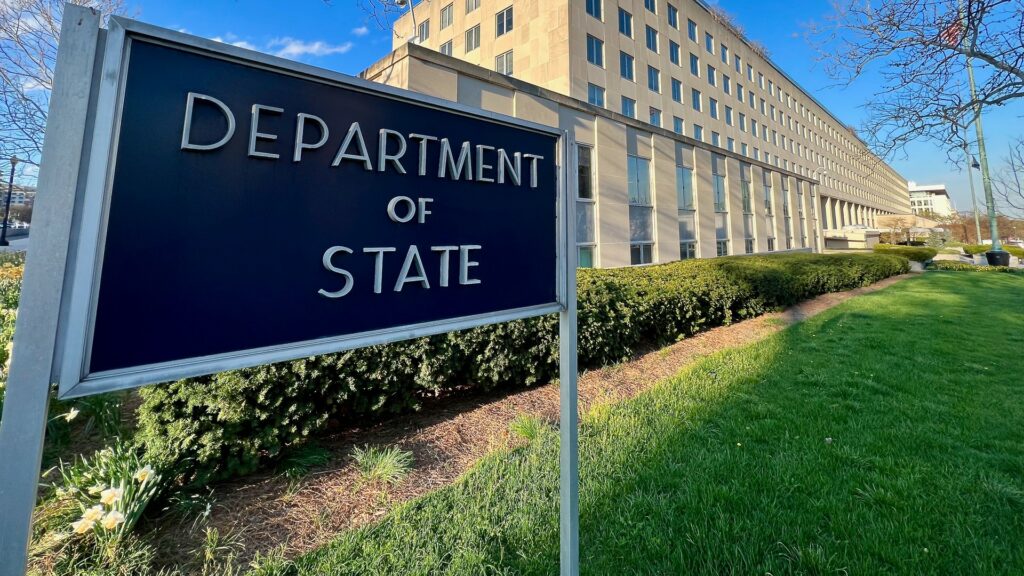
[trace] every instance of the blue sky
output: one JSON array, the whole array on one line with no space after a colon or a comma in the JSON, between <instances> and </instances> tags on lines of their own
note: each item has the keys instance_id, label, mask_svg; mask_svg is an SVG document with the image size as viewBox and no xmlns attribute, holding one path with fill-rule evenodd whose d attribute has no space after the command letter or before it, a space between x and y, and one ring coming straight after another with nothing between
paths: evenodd
<instances>
[{"instance_id":1,"label":"blue sky","mask_svg":"<svg viewBox=\"0 0 1024 576\"><path fill-rule=\"evenodd\" d=\"M358 4L367 0L189 0L126 0L127 13L143 21L280 55L344 73L356 74L377 60L391 49L391 33L380 28ZM804 25L813 19L820 20L831 11L828 0L802 0L770 3L748 0L719 0L718 4L734 15L751 39L762 42L768 49L774 62L846 124L858 126L864 116L861 106L877 85L877 80L868 76L851 86L839 87L825 75L804 38ZM965 172L949 164L945 152L930 144L918 144L907 148L906 154L890 159L890 164L906 178L922 183L945 183L959 209L969 209L970 199ZM1024 101L988 112L983 119L992 169L997 169L1010 141L1021 134ZM975 183L980 199L982 194L980 174L975 174Z\"/></svg>"}]
</instances>

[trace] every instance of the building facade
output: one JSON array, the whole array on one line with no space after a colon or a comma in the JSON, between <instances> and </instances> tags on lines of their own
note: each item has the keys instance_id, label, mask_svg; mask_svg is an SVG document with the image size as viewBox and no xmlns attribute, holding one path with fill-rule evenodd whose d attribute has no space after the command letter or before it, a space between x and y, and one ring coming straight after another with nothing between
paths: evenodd
<instances>
[{"instance_id":1,"label":"building facade","mask_svg":"<svg viewBox=\"0 0 1024 576\"><path fill-rule=\"evenodd\" d=\"M865 147L862 142L735 31L721 15L692 0L433 0L422 2L396 22L395 51L363 73L365 78L569 130L579 145L578 221L581 264L607 267L670 261L682 258L792 250L820 250L831 232L853 225L873 227L878 214L909 213L906 181Z\"/></svg>"},{"instance_id":2,"label":"building facade","mask_svg":"<svg viewBox=\"0 0 1024 576\"><path fill-rule=\"evenodd\" d=\"M914 215L928 215L938 217L948 217L958 214L955 206L948 194L945 184L919 185L914 182L908 182L911 210Z\"/></svg>"}]
</instances>

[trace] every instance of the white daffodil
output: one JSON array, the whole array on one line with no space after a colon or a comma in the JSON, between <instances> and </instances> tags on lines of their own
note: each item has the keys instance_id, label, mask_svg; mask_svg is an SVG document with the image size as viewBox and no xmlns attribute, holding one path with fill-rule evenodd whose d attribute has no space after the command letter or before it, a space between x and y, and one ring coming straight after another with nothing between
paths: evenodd
<instances>
[{"instance_id":1,"label":"white daffodil","mask_svg":"<svg viewBox=\"0 0 1024 576\"><path fill-rule=\"evenodd\" d=\"M91 523L99 520L103 517L104 513L103 508L99 504L88 509L84 512L82 516L82 520L87 521Z\"/></svg>"},{"instance_id":2,"label":"white daffodil","mask_svg":"<svg viewBox=\"0 0 1024 576\"><path fill-rule=\"evenodd\" d=\"M101 525L107 530L113 530L120 524L124 522L125 518L121 512L115 511L111 511L102 518Z\"/></svg>"},{"instance_id":3,"label":"white daffodil","mask_svg":"<svg viewBox=\"0 0 1024 576\"><path fill-rule=\"evenodd\" d=\"M107 488L101 484L96 484L88 488L88 493L91 495L97 495L104 491Z\"/></svg>"},{"instance_id":4,"label":"white daffodil","mask_svg":"<svg viewBox=\"0 0 1024 576\"><path fill-rule=\"evenodd\" d=\"M95 521L86 520L84 518L77 521L71 523L71 526L75 534L85 534L93 528Z\"/></svg>"},{"instance_id":5,"label":"white daffodil","mask_svg":"<svg viewBox=\"0 0 1024 576\"><path fill-rule=\"evenodd\" d=\"M148 465L147 465L135 472L134 479L141 483L145 483L148 479L154 475L154 470Z\"/></svg>"},{"instance_id":6,"label":"white daffodil","mask_svg":"<svg viewBox=\"0 0 1024 576\"><path fill-rule=\"evenodd\" d=\"M77 408L72 407L68 412L63 415L64 421L70 422L78 416L80 412Z\"/></svg>"},{"instance_id":7,"label":"white daffodil","mask_svg":"<svg viewBox=\"0 0 1024 576\"><path fill-rule=\"evenodd\" d=\"M111 505L120 500L123 494L123 490L119 488L109 488L101 492L100 502L105 505Z\"/></svg>"}]
</instances>

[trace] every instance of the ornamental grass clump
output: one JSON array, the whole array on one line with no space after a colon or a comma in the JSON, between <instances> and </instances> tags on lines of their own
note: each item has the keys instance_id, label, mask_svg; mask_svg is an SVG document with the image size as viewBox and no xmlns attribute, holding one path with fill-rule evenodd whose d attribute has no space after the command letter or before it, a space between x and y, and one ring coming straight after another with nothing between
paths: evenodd
<instances>
[{"instance_id":1,"label":"ornamental grass clump","mask_svg":"<svg viewBox=\"0 0 1024 576\"><path fill-rule=\"evenodd\" d=\"M162 477L154 468L143 461L136 448L117 440L113 446L98 451L91 457L79 456L71 463L61 463L57 468L59 478L50 497L41 507L37 536L32 555L49 557L58 567L57 573L72 573L76 571L123 567L125 554L137 555L139 544L131 535L144 510L159 494L163 485Z\"/></svg>"},{"instance_id":2,"label":"ornamental grass clump","mask_svg":"<svg viewBox=\"0 0 1024 576\"><path fill-rule=\"evenodd\" d=\"M363 448L355 447L352 453L352 457L362 481L372 484L380 484L397 485L410 471L413 461L412 453L394 446L380 447L367 446Z\"/></svg>"}]
</instances>

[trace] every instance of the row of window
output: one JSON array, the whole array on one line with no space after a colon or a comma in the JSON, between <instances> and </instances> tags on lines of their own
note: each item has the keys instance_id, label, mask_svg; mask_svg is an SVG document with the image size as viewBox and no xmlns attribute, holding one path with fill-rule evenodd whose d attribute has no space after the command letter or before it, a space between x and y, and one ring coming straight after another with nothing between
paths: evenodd
<instances>
[{"instance_id":1,"label":"row of window","mask_svg":"<svg viewBox=\"0 0 1024 576\"><path fill-rule=\"evenodd\" d=\"M654 234L654 212L649 159L630 154L627 158L628 213L631 265L650 264L653 260ZM592 148L578 145L577 206L577 240L579 263L580 267L593 267L596 242L595 201ZM676 186L679 221L680 259L696 257L697 234L692 161L692 148L682 147L676 168ZM726 158L712 153L712 188L714 207L716 214L716 253L720 256L729 254L726 172ZM745 235L745 253L754 253L753 227L752 223L753 213L750 196L750 164L740 163L740 174ZM763 174L768 235L767 251L775 251L775 223L772 218L772 172L765 170ZM788 216L789 190L788 178L783 178L783 203L785 215L784 226L787 250L792 248L791 220ZM801 247L807 246L804 230L802 187L798 185L797 191L801 231Z\"/></svg>"},{"instance_id":2,"label":"row of window","mask_svg":"<svg viewBox=\"0 0 1024 576\"><path fill-rule=\"evenodd\" d=\"M811 142L848 162L855 159L858 150L851 140L824 122L812 111L786 93L770 79L766 79L763 73L757 72L756 77L757 85L792 110L797 110L805 120L813 121L816 128L825 129L830 137L842 144L847 151L842 151L838 145L823 140L819 134L810 135L797 124L796 132ZM856 172L831 160L801 144L797 144L796 149L791 151L821 167L828 167L861 184L871 181L879 183L881 179L870 170L867 175ZM634 38L633 15L620 7L618 11L619 32L631 38ZM645 38L648 49L659 53L658 30L649 26L645 26ZM603 0L587 0L586 9L588 14L603 21ZM861 196L868 196L864 189L830 178L830 185ZM679 10L673 5L667 2L668 24L674 29L679 30ZM730 50L726 44L721 43L717 45L717 53L723 64L730 65ZM714 36L706 31L703 38L705 50L710 54L716 54L716 44ZM693 43L698 43L698 26L693 20L687 19L687 36ZM670 39L669 44L670 61L679 66L679 45ZM743 74L744 64L739 54L732 54L731 64L737 73ZM722 84L724 92L731 93L731 77L722 73ZM755 83L755 73L752 64L745 64L745 70L748 81ZM717 86L715 69L708 64L708 83ZM691 71L699 76L700 70L696 55L691 54ZM657 15L656 3L652 0L645 0L645 5L650 4L649 11ZM743 101L743 86L737 83L737 97ZM784 115L780 113L777 120L786 126ZM753 91L750 90L751 106L755 107ZM792 115L789 117L789 129L794 130ZM764 114L765 102L761 98L761 107ZM776 118L773 104L772 119ZM801 173L806 175L808 171L801 168ZM886 173L890 180L895 176Z\"/></svg>"}]
</instances>

